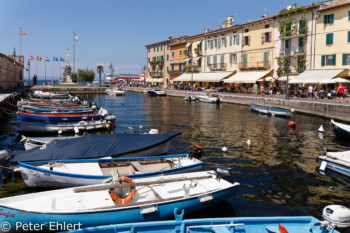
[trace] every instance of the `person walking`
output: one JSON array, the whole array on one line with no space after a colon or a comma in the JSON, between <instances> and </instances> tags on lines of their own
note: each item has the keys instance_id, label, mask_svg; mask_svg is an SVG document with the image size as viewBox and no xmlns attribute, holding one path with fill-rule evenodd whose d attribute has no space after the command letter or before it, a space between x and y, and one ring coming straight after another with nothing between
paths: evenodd
<instances>
[{"instance_id":1,"label":"person walking","mask_svg":"<svg viewBox=\"0 0 350 233\"><path fill-rule=\"evenodd\" d=\"M344 89L343 85L340 83L337 90L336 95L336 103L338 102L338 98L340 98L340 103L343 103L343 99Z\"/></svg>"},{"instance_id":2,"label":"person walking","mask_svg":"<svg viewBox=\"0 0 350 233\"><path fill-rule=\"evenodd\" d=\"M311 85L309 85L308 90L307 99L311 98L312 101L313 95L313 86Z\"/></svg>"},{"instance_id":3,"label":"person walking","mask_svg":"<svg viewBox=\"0 0 350 233\"><path fill-rule=\"evenodd\" d=\"M264 87L262 83L260 87L260 92L261 96L264 96Z\"/></svg>"},{"instance_id":4,"label":"person walking","mask_svg":"<svg viewBox=\"0 0 350 233\"><path fill-rule=\"evenodd\" d=\"M273 88L274 90L272 83L269 85L269 93L271 97L273 93Z\"/></svg>"},{"instance_id":5,"label":"person walking","mask_svg":"<svg viewBox=\"0 0 350 233\"><path fill-rule=\"evenodd\" d=\"M257 97L258 93L258 85L256 82L254 85L254 95L256 95Z\"/></svg>"}]
</instances>

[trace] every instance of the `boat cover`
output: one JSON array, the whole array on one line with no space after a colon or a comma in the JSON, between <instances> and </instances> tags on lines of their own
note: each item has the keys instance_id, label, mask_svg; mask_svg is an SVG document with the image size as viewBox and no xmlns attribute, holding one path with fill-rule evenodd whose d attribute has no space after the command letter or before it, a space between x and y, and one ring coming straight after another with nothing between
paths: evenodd
<instances>
[{"instance_id":1,"label":"boat cover","mask_svg":"<svg viewBox=\"0 0 350 233\"><path fill-rule=\"evenodd\" d=\"M156 146L173 138L182 133L169 133L167 134L110 134L96 135L90 134L83 137L61 140L48 144L43 147L36 148L26 151L16 151L10 159L10 163L16 163L19 161L25 162L38 161L76 159L100 158L110 156L118 156L135 152Z\"/></svg>"}]
</instances>

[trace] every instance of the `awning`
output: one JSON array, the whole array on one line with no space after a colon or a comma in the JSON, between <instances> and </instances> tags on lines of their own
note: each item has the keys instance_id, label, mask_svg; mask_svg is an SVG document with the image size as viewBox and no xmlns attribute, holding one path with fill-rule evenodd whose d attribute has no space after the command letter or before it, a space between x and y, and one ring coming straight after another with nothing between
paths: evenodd
<instances>
[{"instance_id":1,"label":"awning","mask_svg":"<svg viewBox=\"0 0 350 233\"><path fill-rule=\"evenodd\" d=\"M236 71L232 71L226 72L228 71L223 71L221 72L207 72L193 73L193 81L196 82L219 82L226 78L230 77L236 73ZM172 80L175 82L184 81L189 82L187 81L192 81L192 73L185 73L174 79Z\"/></svg>"},{"instance_id":2,"label":"awning","mask_svg":"<svg viewBox=\"0 0 350 233\"><path fill-rule=\"evenodd\" d=\"M186 48L187 48L193 43L190 42L186 44Z\"/></svg>"},{"instance_id":3,"label":"awning","mask_svg":"<svg viewBox=\"0 0 350 233\"><path fill-rule=\"evenodd\" d=\"M285 81L283 82L287 81L287 78L287 77L286 76L278 78L278 81ZM290 81L296 78L296 76L289 76L289 80L288 81Z\"/></svg>"},{"instance_id":4,"label":"awning","mask_svg":"<svg viewBox=\"0 0 350 233\"><path fill-rule=\"evenodd\" d=\"M263 79L268 77L272 77L274 70L270 70L266 71L243 71L239 72L230 78L223 81L226 83L256 83L258 79Z\"/></svg>"},{"instance_id":5,"label":"awning","mask_svg":"<svg viewBox=\"0 0 350 233\"><path fill-rule=\"evenodd\" d=\"M162 83L163 82L163 78L149 78L151 79L147 82L156 83Z\"/></svg>"},{"instance_id":6,"label":"awning","mask_svg":"<svg viewBox=\"0 0 350 233\"><path fill-rule=\"evenodd\" d=\"M185 61L172 61L174 62L170 62L170 64L181 64L187 62Z\"/></svg>"},{"instance_id":7,"label":"awning","mask_svg":"<svg viewBox=\"0 0 350 233\"><path fill-rule=\"evenodd\" d=\"M191 58L187 58L186 57L185 62L189 62L187 61L191 60Z\"/></svg>"},{"instance_id":8,"label":"awning","mask_svg":"<svg viewBox=\"0 0 350 233\"><path fill-rule=\"evenodd\" d=\"M198 61L201 57L197 56L199 57L195 57L194 60L194 61Z\"/></svg>"},{"instance_id":9,"label":"awning","mask_svg":"<svg viewBox=\"0 0 350 233\"><path fill-rule=\"evenodd\" d=\"M350 81L346 79L342 78L335 78L331 79L327 79L320 82L320 84L327 84L342 83L350 83Z\"/></svg>"},{"instance_id":10,"label":"awning","mask_svg":"<svg viewBox=\"0 0 350 233\"><path fill-rule=\"evenodd\" d=\"M325 81L330 79L342 77L347 75L349 71L348 69L317 69L313 70L307 70L300 74L294 79L289 82L291 84L296 84L315 83L319 83L319 84Z\"/></svg>"},{"instance_id":11,"label":"awning","mask_svg":"<svg viewBox=\"0 0 350 233\"><path fill-rule=\"evenodd\" d=\"M273 81L276 79L272 77L266 77L268 78L263 78L256 81L262 82L260 81L265 81L270 82L268 81Z\"/></svg>"}]
</instances>

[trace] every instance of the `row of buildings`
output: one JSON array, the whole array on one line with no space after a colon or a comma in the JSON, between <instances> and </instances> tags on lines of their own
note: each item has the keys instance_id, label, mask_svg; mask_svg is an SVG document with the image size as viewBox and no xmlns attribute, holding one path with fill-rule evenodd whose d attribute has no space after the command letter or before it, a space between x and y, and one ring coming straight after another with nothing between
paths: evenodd
<instances>
[{"instance_id":1,"label":"row of buildings","mask_svg":"<svg viewBox=\"0 0 350 233\"><path fill-rule=\"evenodd\" d=\"M195 81L201 86L218 85L224 83L253 83L268 77L286 81L286 74L296 77L301 74L312 76L314 71L324 69L323 76L318 78L329 78L350 76L349 70L350 66L350 0L333 0L307 6L298 7L296 3L272 16L263 16L259 19L242 24L234 24L233 17L229 17L215 30L206 29L203 33L191 36L184 36L177 38L170 37L166 40L146 45L147 53L147 81L164 85L178 81L182 82Z\"/></svg>"},{"instance_id":2,"label":"row of buildings","mask_svg":"<svg viewBox=\"0 0 350 233\"><path fill-rule=\"evenodd\" d=\"M24 82L23 77L24 63L24 59L23 55L18 55L18 60L14 63L13 55L9 55L7 56L4 54L0 53L0 91L12 89L15 89L23 85Z\"/></svg>"}]
</instances>

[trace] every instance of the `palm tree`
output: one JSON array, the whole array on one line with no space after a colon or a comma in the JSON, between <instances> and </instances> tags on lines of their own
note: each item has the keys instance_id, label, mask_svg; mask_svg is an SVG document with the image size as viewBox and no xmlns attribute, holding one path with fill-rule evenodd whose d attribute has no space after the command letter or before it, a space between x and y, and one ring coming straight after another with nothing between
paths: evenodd
<instances>
[{"instance_id":1,"label":"palm tree","mask_svg":"<svg viewBox=\"0 0 350 233\"><path fill-rule=\"evenodd\" d=\"M99 80L101 86L101 73L105 72L104 71L104 67L102 65L98 65L96 69L96 70L99 74Z\"/></svg>"}]
</instances>

